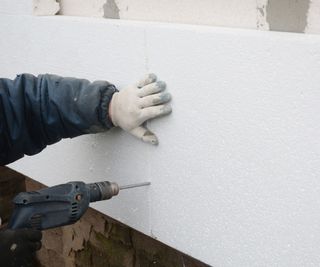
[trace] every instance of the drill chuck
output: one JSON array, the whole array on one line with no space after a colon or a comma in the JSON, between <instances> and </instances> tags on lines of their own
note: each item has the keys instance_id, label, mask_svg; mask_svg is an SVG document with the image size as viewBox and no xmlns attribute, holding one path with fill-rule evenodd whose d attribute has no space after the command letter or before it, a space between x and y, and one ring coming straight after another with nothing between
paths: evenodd
<instances>
[{"instance_id":1,"label":"drill chuck","mask_svg":"<svg viewBox=\"0 0 320 267\"><path fill-rule=\"evenodd\" d=\"M87 184L88 190L89 188L90 198L90 202L94 202L104 200L110 199L114 196L118 195L120 188L117 183L106 181L102 182L99 182L95 183Z\"/></svg>"}]
</instances>

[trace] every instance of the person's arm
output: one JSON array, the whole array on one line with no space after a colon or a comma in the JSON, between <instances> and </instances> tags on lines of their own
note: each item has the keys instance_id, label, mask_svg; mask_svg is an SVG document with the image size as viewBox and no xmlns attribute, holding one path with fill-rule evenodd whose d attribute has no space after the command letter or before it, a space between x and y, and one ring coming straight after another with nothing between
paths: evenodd
<instances>
[{"instance_id":1,"label":"person's arm","mask_svg":"<svg viewBox=\"0 0 320 267\"><path fill-rule=\"evenodd\" d=\"M84 79L68 78L61 77L54 75L39 75L38 77L28 74L17 75L15 80L4 79L0 79L0 164L4 165L14 161L26 155L32 155L37 153L44 149L47 145L57 142L63 138L75 137L83 134L101 132L113 127L113 125L108 115L109 104L112 96L117 90L113 85L105 81L99 81L92 83Z\"/></svg>"},{"instance_id":2,"label":"person's arm","mask_svg":"<svg viewBox=\"0 0 320 267\"><path fill-rule=\"evenodd\" d=\"M126 87L119 92L113 85L105 81L97 81L92 83L84 79L68 78L47 74L36 77L29 74L17 75L15 80L0 79L0 165L8 164L26 155L32 155L40 152L48 145L57 142L63 138L71 138L84 134L101 132L109 129L114 126L118 126L145 142L157 145L158 140L155 134L143 126L144 122L170 113L172 108L168 103L171 99L171 95L165 92L166 86L164 82L158 81L154 74L149 74L136 84Z\"/></svg>"}]
</instances>

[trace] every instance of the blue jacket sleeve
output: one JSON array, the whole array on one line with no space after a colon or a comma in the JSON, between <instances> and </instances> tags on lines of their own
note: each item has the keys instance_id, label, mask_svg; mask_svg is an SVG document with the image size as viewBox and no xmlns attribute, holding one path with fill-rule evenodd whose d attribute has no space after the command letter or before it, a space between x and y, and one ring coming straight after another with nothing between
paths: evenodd
<instances>
[{"instance_id":1,"label":"blue jacket sleeve","mask_svg":"<svg viewBox=\"0 0 320 267\"><path fill-rule=\"evenodd\" d=\"M29 74L23 74L17 76L14 80L4 79L0 79L0 165L4 165L14 161L26 155L32 155L38 153L48 145L55 143L64 138L70 138L89 133L95 133L107 130L113 126L111 121L108 116L108 107L113 94L117 90L114 86L105 81L98 81L91 83L87 80L61 77L47 74L36 77Z\"/></svg>"}]
</instances>

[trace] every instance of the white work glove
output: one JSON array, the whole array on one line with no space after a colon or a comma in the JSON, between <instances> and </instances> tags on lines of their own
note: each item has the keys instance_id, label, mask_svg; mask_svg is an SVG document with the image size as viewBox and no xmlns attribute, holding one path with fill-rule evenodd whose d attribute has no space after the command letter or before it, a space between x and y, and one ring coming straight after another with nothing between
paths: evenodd
<instances>
[{"instance_id":1,"label":"white work glove","mask_svg":"<svg viewBox=\"0 0 320 267\"><path fill-rule=\"evenodd\" d=\"M161 81L156 81L157 79L156 74L148 74L147 76L135 85L129 86L113 94L109 108L109 115L114 125L119 127L145 142L156 145L158 144L158 140L155 134L145 127L143 123L151 119L169 114L172 110L171 105L167 103L171 100L171 94L163 92L167 85Z\"/></svg>"}]
</instances>

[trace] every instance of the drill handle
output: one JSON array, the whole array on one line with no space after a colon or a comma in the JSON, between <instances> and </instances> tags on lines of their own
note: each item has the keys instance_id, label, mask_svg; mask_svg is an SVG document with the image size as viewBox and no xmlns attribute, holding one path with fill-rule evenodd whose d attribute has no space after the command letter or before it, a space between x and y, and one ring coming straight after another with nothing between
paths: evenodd
<instances>
[{"instance_id":1,"label":"drill handle","mask_svg":"<svg viewBox=\"0 0 320 267\"><path fill-rule=\"evenodd\" d=\"M89 193L86 186L83 182L73 182L31 192L23 192L17 195L14 199L14 210L7 227L11 229L32 228L40 230L54 228L60 226L72 224L79 220L88 208L90 199Z\"/></svg>"}]
</instances>

